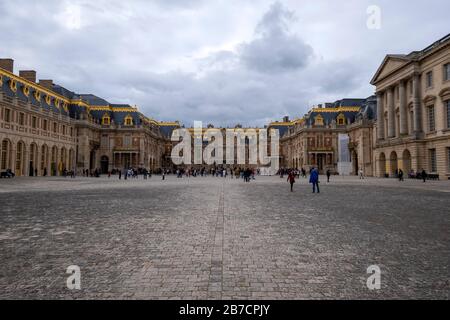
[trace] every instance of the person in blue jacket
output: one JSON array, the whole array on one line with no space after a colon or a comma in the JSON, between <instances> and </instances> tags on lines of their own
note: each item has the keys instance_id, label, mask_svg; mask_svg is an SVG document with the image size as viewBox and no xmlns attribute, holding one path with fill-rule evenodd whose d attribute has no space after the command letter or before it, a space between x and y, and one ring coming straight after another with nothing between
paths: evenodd
<instances>
[{"instance_id":1,"label":"person in blue jacket","mask_svg":"<svg viewBox=\"0 0 450 320\"><path fill-rule=\"evenodd\" d=\"M310 181L309 182L313 184L313 192L314 194L317 186L317 193L320 193L319 186L319 173L318 169L313 167L311 171L310 177Z\"/></svg>"}]
</instances>

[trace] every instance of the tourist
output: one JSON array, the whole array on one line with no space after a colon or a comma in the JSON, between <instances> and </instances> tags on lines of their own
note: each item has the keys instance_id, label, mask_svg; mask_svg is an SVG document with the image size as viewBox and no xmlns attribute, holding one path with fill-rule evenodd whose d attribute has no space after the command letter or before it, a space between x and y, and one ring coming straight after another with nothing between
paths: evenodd
<instances>
[{"instance_id":1,"label":"tourist","mask_svg":"<svg viewBox=\"0 0 450 320\"><path fill-rule=\"evenodd\" d=\"M329 168L326 172L327 179L327 183L331 182L330 181L331 172Z\"/></svg>"},{"instance_id":2,"label":"tourist","mask_svg":"<svg viewBox=\"0 0 450 320\"><path fill-rule=\"evenodd\" d=\"M319 170L313 167L311 169L310 180L309 182L313 184L313 192L314 194L317 186L317 193L320 193L319 186Z\"/></svg>"},{"instance_id":3,"label":"tourist","mask_svg":"<svg viewBox=\"0 0 450 320\"><path fill-rule=\"evenodd\" d=\"M424 183L426 182L427 175L426 171L422 168L421 175L422 178Z\"/></svg>"},{"instance_id":4,"label":"tourist","mask_svg":"<svg viewBox=\"0 0 450 320\"><path fill-rule=\"evenodd\" d=\"M291 188L291 192L293 192L293 186L295 182L295 175L293 171L291 171L288 175L287 180L290 184Z\"/></svg>"},{"instance_id":5,"label":"tourist","mask_svg":"<svg viewBox=\"0 0 450 320\"><path fill-rule=\"evenodd\" d=\"M364 174L362 169L360 169L359 172L359 176L360 180L363 179L364 179Z\"/></svg>"},{"instance_id":6,"label":"tourist","mask_svg":"<svg viewBox=\"0 0 450 320\"><path fill-rule=\"evenodd\" d=\"M398 177L399 181L404 181L404 177L403 179L404 174L402 170L403 169L399 169L398 173Z\"/></svg>"}]
</instances>

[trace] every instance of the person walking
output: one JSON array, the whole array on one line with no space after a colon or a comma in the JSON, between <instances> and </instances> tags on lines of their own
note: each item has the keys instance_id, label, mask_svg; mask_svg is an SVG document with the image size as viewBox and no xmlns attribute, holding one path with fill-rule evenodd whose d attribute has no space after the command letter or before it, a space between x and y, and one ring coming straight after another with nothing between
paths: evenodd
<instances>
[{"instance_id":1,"label":"person walking","mask_svg":"<svg viewBox=\"0 0 450 320\"><path fill-rule=\"evenodd\" d=\"M426 171L422 168L421 175L422 178L424 183L426 182L427 175Z\"/></svg>"},{"instance_id":2,"label":"person walking","mask_svg":"<svg viewBox=\"0 0 450 320\"><path fill-rule=\"evenodd\" d=\"M362 169L360 169L359 172L359 177L360 179L364 179L364 174Z\"/></svg>"},{"instance_id":3,"label":"person walking","mask_svg":"<svg viewBox=\"0 0 450 320\"><path fill-rule=\"evenodd\" d=\"M122 172L121 170L118 170L119 178L119 180L121 180Z\"/></svg>"},{"instance_id":4,"label":"person walking","mask_svg":"<svg viewBox=\"0 0 450 320\"><path fill-rule=\"evenodd\" d=\"M327 183L331 182L330 181L331 172L329 168L326 172L327 179Z\"/></svg>"},{"instance_id":5,"label":"person walking","mask_svg":"<svg viewBox=\"0 0 450 320\"><path fill-rule=\"evenodd\" d=\"M291 192L293 192L293 186L295 182L295 175L293 171L291 171L288 175L287 180L290 184L291 188Z\"/></svg>"},{"instance_id":6,"label":"person walking","mask_svg":"<svg viewBox=\"0 0 450 320\"><path fill-rule=\"evenodd\" d=\"M311 171L310 177L310 181L309 182L313 184L313 192L314 194L317 186L317 193L320 193L319 186L319 173L318 169L313 167Z\"/></svg>"},{"instance_id":7,"label":"person walking","mask_svg":"<svg viewBox=\"0 0 450 320\"><path fill-rule=\"evenodd\" d=\"M402 170L403 169L399 169L398 173L398 177L399 181L404 181L404 177L403 179L404 174Z\"/></svg>"}]
</instances>

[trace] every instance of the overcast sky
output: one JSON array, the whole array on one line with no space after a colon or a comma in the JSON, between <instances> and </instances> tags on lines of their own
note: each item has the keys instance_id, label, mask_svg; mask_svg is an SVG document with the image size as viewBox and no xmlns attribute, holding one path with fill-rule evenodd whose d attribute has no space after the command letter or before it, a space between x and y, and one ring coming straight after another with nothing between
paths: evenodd
<instances>
[{"instance_id":1,"label":"overcast sky","mask_svg":"<svg viewBox=\"0 0 450 320\"><path fill-rule=\"evenodd\" d=\"M38 73L38 78L49 79L75 92L96 94L112 103L126 103L137 106L145 115L161 120L180 120L189 127L195 119L218 125L262 125L288 114L291 118L300 117L313 105L345 98L364 98L375 92L369 82L385 55L389 53L405 53L422 49L450 32L449 23L450 2L446 0L411 0L382 1L350 0L342 1L326 0L152 0L120 1L0 0L0 57L12 57L15 61L15 69L35 69ZM369 29L367 8L376 4L381 10L381 29Z\"/></svg>"}]
</instances>

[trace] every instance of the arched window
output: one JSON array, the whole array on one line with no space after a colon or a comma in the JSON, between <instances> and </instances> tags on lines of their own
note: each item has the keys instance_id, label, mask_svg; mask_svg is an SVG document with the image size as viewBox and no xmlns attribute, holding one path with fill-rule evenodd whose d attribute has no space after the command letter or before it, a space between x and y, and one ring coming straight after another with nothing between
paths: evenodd
<instances>
[{"instance_id":1,"label":"arched window","mask_svg":"<svg viewBox=\"0 0 450 320\"><path fill-rule=\"evenodd\" d=\"M110 125L110 117L108 113L105 113L102 118L102 125Z\"/></svg>"},{"instance_id":2,"label":"arched window","mask_svg":"<svg viewBox=\"0 0 450 320\"><path fill-rule=\"evenodd\" d=\"M345 125L346 120L344 114L342 113L338 115L337 120L337 124L340 125Z\"/></svg>"},{"instance_id":3,"label":"arched window","mask_svg":"<svg viewBox=\"0 0 450 320\"><path fill-rule=\"evenodd\" d=\"M324 125L324 121L323 117L319 114L314 118L314 124L317 126L322 126Z\"/></svg>"},{"instance_id":4,"label":"arched window","mask_svg":"<svg viewBox=\"0 0 450 320\"><path fill-rule=\"evenodd\" d=\"M124 120L124 124L127 126L129 126L133 125L133 117L132 119L131 115L128 114L125 118Z\"/></svg>"}]
</instances>

